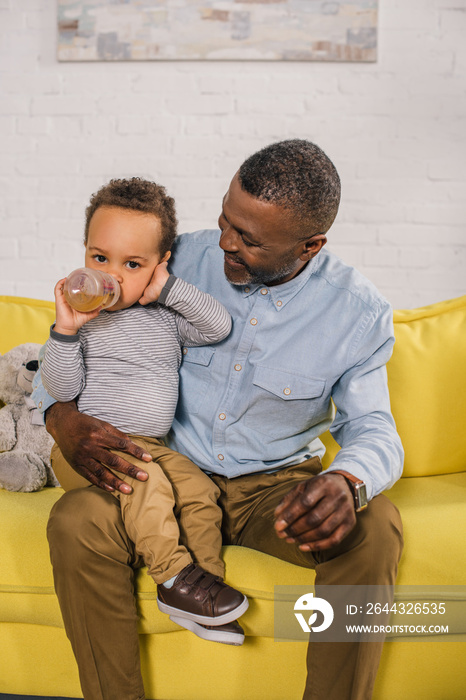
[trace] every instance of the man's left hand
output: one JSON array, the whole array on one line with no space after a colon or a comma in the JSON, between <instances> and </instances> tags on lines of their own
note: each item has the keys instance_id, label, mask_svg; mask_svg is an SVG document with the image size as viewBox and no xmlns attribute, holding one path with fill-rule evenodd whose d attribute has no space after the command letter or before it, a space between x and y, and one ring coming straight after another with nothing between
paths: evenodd
<instances>
[{"instance_id":1,"label":"man's left hand","mask_svg":"<svg viewBox=\"0 0 466 700\"><path fill-rule=\"evenodd\" d=\"M338 474L333 475L329 474L317 476L305 481L301 482L285 496L275 511L275 529L279 538L286 538L286 542L297 543L301 551L316 551L330 548L338 544L346 537L356 524L356 517L353 497L349 487L344 477Z\"/></svg>"}]
</instances>

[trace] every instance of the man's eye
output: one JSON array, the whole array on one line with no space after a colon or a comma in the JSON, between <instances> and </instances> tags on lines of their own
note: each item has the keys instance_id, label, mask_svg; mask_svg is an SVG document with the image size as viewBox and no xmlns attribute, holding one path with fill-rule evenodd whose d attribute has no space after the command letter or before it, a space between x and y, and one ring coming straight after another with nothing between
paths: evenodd
<instances>
[{"instance_id":1,"label":"man's eye","mask_svg":"<svg viewBox=\"0 0 466 700\"><path fill-rule=\"evenodd\" d=\"M139 263L138 263L134 261L129 261L128 260L127 265L130 269L136 269L139 267Z\"/></svg>"},{"instance_id":2,"label":"man's eye","mask_svg":"<svg viewBox=\"0 0 466 700\"><path fill-rule=\"evenodd\" d=\"M245 238L244 234L240 233L239 234L240 236L243 244L247 247L255 247L257 244L251 242L246 238Z\"/></svg>"}]
</instances>

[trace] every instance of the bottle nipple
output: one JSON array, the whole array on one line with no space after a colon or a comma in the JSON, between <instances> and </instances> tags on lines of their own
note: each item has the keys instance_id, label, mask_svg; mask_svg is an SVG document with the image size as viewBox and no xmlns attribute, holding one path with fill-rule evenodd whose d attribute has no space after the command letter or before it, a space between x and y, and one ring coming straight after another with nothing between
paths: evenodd
<instances>
[{"instance_id":1,"label":"bottle nipple","mask_svg":"<svg viewBox=\"0 0 466 700\"><path fill-rule=\"evenodd\" d=\"M120 294L120 287L118 281L109 274L89 268L80 268L70 273L65 281L64 288L64 295L68 304L77 311L86 312L92 311L101 306L107 309L111 307L118 301Z\"/></svg>"}]
</instances>

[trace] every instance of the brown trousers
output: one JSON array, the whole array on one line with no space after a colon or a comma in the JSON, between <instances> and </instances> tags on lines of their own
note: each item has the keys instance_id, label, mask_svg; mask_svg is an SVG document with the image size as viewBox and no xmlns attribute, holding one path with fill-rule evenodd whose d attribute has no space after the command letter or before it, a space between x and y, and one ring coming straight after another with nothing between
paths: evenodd
<instances>
[{"instance_id":1,"label":"brown trousers","mask_svg":"<svg viewBox=\"0 0 466 700\"><path fill-rule=\"evenodd\" d=\"M145 698L139 660L138 619L134 595L134 569L143 565L124 526L119 504L113 496L95 487L88 487L66 492L52 510L48 526L48 534L56 588L67 633L77 660L85 700L141 700ZM212 477L221 492L218 500L223 512L223 543L247 546L304 567L316 569L316 585L349 584L394 585L402 546L402 526L398 511L384 495L374 498L367 509L358 515L357 525L341 544L334 548L317 553L305 553L275 536L273 529L273 510L294 484L321 471L319 460L315 459L272 474L255 474L229 480L218 476ZM370 700L382 650L382 643L311 643L308 652L308 674L303 700Z\"/></svg>"},{"instance_id":2,"label":"brown trousers","mask_svg":"<svg viewBox=\"0 0 466 700\"><path fill-rule=\"evenodd\" d=\"M165 446L160 440L154 438L130 436L133 442L141 447L152 456L154 461L144 465L144 470L148 472L149 478L145 483L119 473L120 478L132 486L133 491L130 495L117 492L112 493L119 501L125 529L134 545L136 553L142 556L150 574L156 583L162 583L176 575L193 560L208 571L224 578L224 565L221 555L222 537L221 532L222 512L217 503L220 491L213 481L189 459ZM89 486L89 482L75 472L67 463L57 445L53 445L51 457L54 471L61 485L67 490ZM123 455L129 462L138 463L132 456Z\"/></svg>"}]
</instances>

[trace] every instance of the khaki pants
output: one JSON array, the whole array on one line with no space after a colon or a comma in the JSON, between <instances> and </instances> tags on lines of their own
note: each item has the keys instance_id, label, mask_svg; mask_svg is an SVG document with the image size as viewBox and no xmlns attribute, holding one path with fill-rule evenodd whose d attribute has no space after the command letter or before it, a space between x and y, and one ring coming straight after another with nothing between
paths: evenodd
<instances>
[{"instance_id":1,"label":"khaki pants","mask_svg":"<svg viewBox=\"0 0 466 700\"><path fill-rule=\"evenodd\" d=\"M55 504L49 520L48 533L56 588L66 628L78 665L85 700L143 700L145 696L140 668L137 624L138 620L134 594L134 569L143 564L124 526L119 505L111 495L95 487L69 491ZM358 517L356 526L339 546L317 553L305 553L276 536L273 529L273 511L281 499L297 482L314 475L320 471L319 459L315 459L272 474L256 474L229 480L218 476L212 477L221 492L218 500L223 512L222 530L224 543L247 546L316 571L316 585L345 584L394 585L402 546L402 527L398 511L385 496L377 496ZM370 700L382 649L382 643L311 643L308 652L308 676L304 693L305 700Z\"/></svg>"},{"instance_id":2,"label":"khaki pants","mask_svg":"<svg viewBox=\"0 0 466 700\"><path fill-rule=\"evenodd\" d=\"M143 466L150 476L145 483L118 473L121 479L132 486L132 494L112 493L120 502L123 523L138 555L142 557L155 583L162 583L174 576L193 561L215 575L224 576L224 565L221 556L222 537L221 532L222 511L216 503L221 492L211 479L186 457L168 448L159 439L131 436L132 441L140 446L153 457L153 462ZM61 485L67 490L89 486L89 482L75 472L67 463L57 445L53 445L51 457L53 469ZM120 452L130 463L141 464L138 460Z\"/></svg>"}]
</instances>

